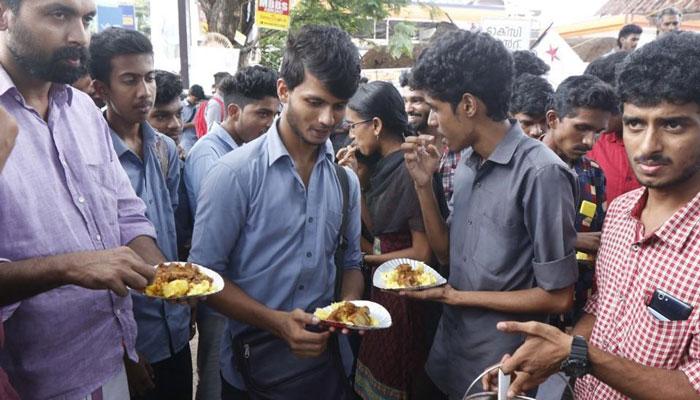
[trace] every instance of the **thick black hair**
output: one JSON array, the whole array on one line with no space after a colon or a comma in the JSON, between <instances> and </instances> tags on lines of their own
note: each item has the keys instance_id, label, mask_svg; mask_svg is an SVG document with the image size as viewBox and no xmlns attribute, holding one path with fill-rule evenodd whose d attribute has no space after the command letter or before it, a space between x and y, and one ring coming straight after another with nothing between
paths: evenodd
<instances>
[{"instance_id":1,"label":"thick black hair","mask_svg":"<svg viewBox=\"0 0 700 400\"><path fill-rule=\"evenodd\" d=\"M183 85L180 76L170 72L161 70L156 70L155 74L156 88L155 106L165 105L170 103L174 100L179 99L183 89Z\"/></svg>"},{"instance_id":2,"label":"thick black hair","mask_svg":"<svg viewBox=\"0 0 700 400\"><path fill-rule=\"evenodd\" d=\"M404 106L403 100L398 90L390 83L382 81L375 81L361 85L350 99L347 107L356 112L364 119L379 118L382 122L386 132L396 137L403 138L404 133L408 127L408 118Z\"/></svg>"},{"instance_id":3,"label":"thick black hair","mask_svg":"<svg viewBox=\"0 0 700 400\"><path fill-rule=\"evenodd\" d=\"M410 80L410 72L409 70L405 70L400 73L399 80L399 86L403 88L409 86Z\"/></svg>"},{"instance_id":4,"label":"thick black hair","mask_svg":"<svg viewBox=\"0 0 700 400\"><path fill-rule=\"evenodd\" d=\"M509 110L511 115L522 113L532 117L539 118L544 117L548 106L551 101L554 91L550 83L540 76L537 76L527 73L518 76L515 80Z\"/></svg>"},{"instance_id":5,"label":"thick black hair","mask_svg":"<svg viewBox=\"0 0 700 400\"><path fill-rule=\"evenodd\" d=\"M576 117L578 108L585 108L610 112L613 114L619 113L619 101L614 90L611 86L600 79L592 75L579 75L566 78L558 87L554 94L548 110L554 110L561 121L564 117Z\"/></svg>"},{"instance_id":6,"label":"thick black hair","mask_svg":"<svg viewBox=\"0 0 700 400\"><path fill-rule=\"evenodd\" d=\"M620 48L622 47L621 40L631 35L636 34L641 35L643 31L641 27L635 24L628 24L623 26L619 32L617 42L618 47Z\"/></svg>"},{"instance_id":7,"label":"thick black hair","mask_svg":"<svg viewBox=\"0 0 700 400\"><path fill-rule=\"evenodd\" d=\"M356 92L360 78L360 58L358 50L347 33L338 27L328 26L305 25L297 33L289 35L286 46L281 67L280 74L290 91L299 85L304 81L306 72L310 73L320 81L332 95L340 99L349 99Z\"/></svg>"},{"instance_id":8,"label":"thick black hair","mask_svg":"<svg viewBox=\"0 0 700 400\"><path fill-rule=\"evenodd\" d=\"M664 101L679 104L694 103L700 105L700 35L692 32L682 32L676 34L663 36L630 54L620 67L617 79L618 91L622 102L646 107L656 105Z\"/></svg>"},{"instance_id":9,"label":"thick black hair","mask_svg":"<svg viewBox=\"0 0 700 400\"><path fill-rule=\"evenodd\" d=\"M451 103L454 109L461 101L465 93L469 93L480 99L487 106L486 114L495 121L501 121L507 117L514 73L512 56L503 44L486 33L459 30L446 33L422 52L411 72L411 87L417 90L425 90L431 97Z\"/></svg>"},{"instance_id":10,"label":"thick black hair","mask_svg":"<svg viewBox=\"0 0 700 400\"><path fill-rule=\"evenodd\" d=\"M522 74L527 73L538 76L546 74L551 68L541 59L532 52L527 50L519 50L513 52L514 68L516 77Z\"/></svg>"},{"instance_id":11,"label":"thick black hair","mask_svg":"<svg viewBox=\"0 0 700 400\"><path fill-rule=\"evenodd\" d=\"M598 58L591 62L585 69L584 74L595 76L612 86L615 87L616 71L629 54L629 52L623 51L618 51L609 55Z\"/></svg>"},{"instance_id":12,"label":"thick black hair","mask_svg":"<svg viewBox=\"0 0 700 400\"><path fill-rule=\"evenodd\" d=\"M115 27L110 27L99 33L92 35L89 48L90 52L90 72L92 77L103 82L108 83L112 68L111 62L113 58L123 55L142 54L153 55L153 48L149 39L144 35L138 31Z\"/></svg>"},{"instance_id":13,"label":"thick black hair","mask_svg":"<svg viewBox=\"0 0 700 400\"><path fill-rule=\"evenodd\" d=\"M202 86L197 84L195 84L191 86L189 90L189 94L193 96L198 100L202 100L206 99L206 95L205 94Z\"/></svg>"},{"instance_id":14,"label":"thick black hair","mask_svg":"<svg viewBox=\"0 0 700 400\"><path fill-rule=\"evenodd\" d=\"M252 102L268 97L272 97L277 98L277 82L278 76L277 72L264 66L257 65L244 68L234 75L224 79L219 86L219 90L222 94L225 105L234 103L243 108Z\"/></svg>"}]
</instances>

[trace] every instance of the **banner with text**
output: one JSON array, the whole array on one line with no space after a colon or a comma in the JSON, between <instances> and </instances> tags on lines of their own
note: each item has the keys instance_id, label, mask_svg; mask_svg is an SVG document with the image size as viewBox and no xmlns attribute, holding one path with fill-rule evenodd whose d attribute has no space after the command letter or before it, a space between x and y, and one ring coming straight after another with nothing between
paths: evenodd
<instances>
[{"instance_id":1,"label":"banner with text","mask_svg":"<svg viewBox=\"0 0 700 400\"><path fill-rule=\"evenodd\" d=\"M500 41L511 51L520 50L529 50L531 32L531 21L524 19L496 18L486 18L482 20L481 29Z\"/></svg>"},{"instance_id":2,"label":"banner with text","mask_svg":"<svg viewBox=\"0 0 700 400\"><path fill-rule=\"evenodd\" d=\"M279 30L288 30L290 22L290 0L258 0L256 12L255 21L259 28L263 28Z\"/></svg>"}]
</instances>

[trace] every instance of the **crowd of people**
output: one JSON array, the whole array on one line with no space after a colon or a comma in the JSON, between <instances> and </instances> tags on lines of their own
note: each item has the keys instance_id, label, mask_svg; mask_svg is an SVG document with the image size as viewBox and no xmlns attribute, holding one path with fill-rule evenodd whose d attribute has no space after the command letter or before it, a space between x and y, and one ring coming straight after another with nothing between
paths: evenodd
<instances>
[{"instance_id":1,"label":"crowd of people","mask_svg":"<svg viewBox=\"0 0 700 400\"><path fill-rule=\"evenodd\" d=\"M546 81L547 65L528 51L512 52L487 33L452 29L433 38L398 84L362 79L359 52L348 34L337 27L307 25L289 35L279 72L259 65L216 74L212 97L196 84L185 92L179 75L154 68L153 44L140 32L113 27L90 35L96 5L90 0L0 0L0 400L247 399L462 399L472 381L487 391L497 388L495 365L512 378L508 394L567 399L562 385L548 385L558 374L573 385L576 399L700 399L700 393L700 273L700 34L680 31L681 13L671 8L658 15L659 38L637 49L641 28L630 24L620 31L617 50L591 63L583 74L570 76L555 88ZM202 300L168 301L145 297L142 290L154 279L154 264L180 260L208 267L225 278L223 290ZM353 332L324 325L312 312L335 301L363 299L379 303L389 311L393 323L389 329ZM426 290L387 292L372 287L372 275L382 263L404 257L433 266L449 283ZM197 334L197 356L193 363L190 344Z\"/></svg>"}]
</instances>

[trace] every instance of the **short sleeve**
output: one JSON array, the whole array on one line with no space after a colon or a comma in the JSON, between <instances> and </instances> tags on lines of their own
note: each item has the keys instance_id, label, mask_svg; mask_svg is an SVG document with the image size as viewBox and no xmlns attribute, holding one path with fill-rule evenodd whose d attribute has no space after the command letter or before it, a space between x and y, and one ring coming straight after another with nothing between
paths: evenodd
<instances>
[{"instance_id":1,"label":"short sleeve","mask_svg":"<svg viewBox=\"0 0 700 400\"><path fill-rule=\"evenodd\" d=\"M533 243L534 257L532 264L538 287L548 291L565 288L575 283L578 278L578 270L575 255L575 242L576 238L575 221L575 202L577 191L577 185L575 176L563 166L551 164L538 169L529 180L523 198L523 207L525 211L525 224Z\"/></svg>"}]
</instances>

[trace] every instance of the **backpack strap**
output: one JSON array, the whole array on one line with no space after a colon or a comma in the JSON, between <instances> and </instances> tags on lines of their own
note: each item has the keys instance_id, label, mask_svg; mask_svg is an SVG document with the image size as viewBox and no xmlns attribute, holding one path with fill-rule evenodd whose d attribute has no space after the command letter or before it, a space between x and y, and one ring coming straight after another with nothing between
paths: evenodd
<instances>
[{"instance_id":1,"label":"backpack strap","mask_svg":"<svg viewBox=\"0 0 700 400\"><path fill-rule=\"evenodd\" d=\"M348 241L345 235L345 232L347 227L349 203L349 179L345 168L336 164L333 164L336 170L336 174L340 183L342 194L342 204L341 225L338 237L338 244L335 253L334 258L336 270L336 275L334 293L334 300L339 302L342 288L343 265L345 253L348 247Z\"/></svg>"}]
</instances>

